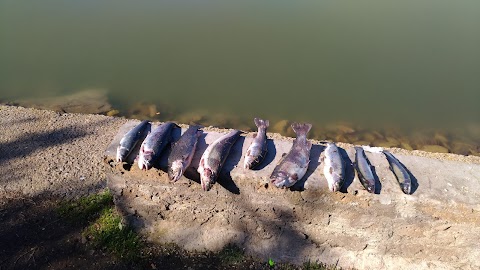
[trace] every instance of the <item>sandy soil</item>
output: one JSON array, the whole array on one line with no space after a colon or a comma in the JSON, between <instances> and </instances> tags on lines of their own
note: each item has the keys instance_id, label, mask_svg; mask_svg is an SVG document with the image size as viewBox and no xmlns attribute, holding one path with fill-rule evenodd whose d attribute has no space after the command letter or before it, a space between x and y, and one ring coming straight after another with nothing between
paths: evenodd
<instances>
[{"instance_id":1,"label":"sandy soil","mask_svg":"<svg viewBox=\"0 0 480 270\"><path fill-rule=\"evenodd\" d=\"M311 173L319 184L308 187L307 180L304 191L279 190L266 186L262 177L253 179L242 175L233 165L227 173L240 192L232 192L229 181L218 183L211 192L204 193L196 182L185 178L174 184L169 183L160 169L142 172L133 167L129 171L105 158L104 152L123 125L127 123L127 119L95 115L69 114L7 106L0 106L0 121L2 128L0 135L0 194L3 198L19 194L27 198L51 194L70 198L96 191L107 186L107 177L112 189L116 192L118 206L130 221L148 235L153 242L176 242L188 249L218 249L226 243L235 243L244 247L250 253L261 257L300 262L310 259L361 269L383 268L398 269L478 269L480 230L479 212L480 158L395 149L391 150L407 166L418 181L418 189L410 196L401 193L385 163L378 156L368 154L377 171L382 187L380 194L369 194L363 191L357 180L352 180L347 193L332 194L325 191L322 175L315 172L322 169L319 162ZM340 144L352 159L351 144ZM288 143L292 140L273 135L276 140ZM270 162L274 166L276 155Z\"/></svg>"}]
</instances>

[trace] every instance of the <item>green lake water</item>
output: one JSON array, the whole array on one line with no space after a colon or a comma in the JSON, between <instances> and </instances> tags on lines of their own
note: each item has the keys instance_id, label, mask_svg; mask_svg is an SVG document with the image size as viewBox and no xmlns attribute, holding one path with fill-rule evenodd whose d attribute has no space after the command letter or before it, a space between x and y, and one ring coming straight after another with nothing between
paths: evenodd
<instances>
[{"instance_id":1,"label":"green lake water","mask_svg":"<svg viewBox=\"0 0 480 270\"><path fill-rule=\"evenodd\" d=\"M107 89L110 102L124 115L137 103L155 104L160 112L160 120L175 120L199 113L214 116L203 122L210 124L221 116L226 127L253 127L253 117L260 116L271 120L272 125L282 120L311 122L315 126L311 137L358 142L373 140L364 133L376 131L382 133L376 139L384 142L392 131L399 140L419 140L426 144L440 144L445 139L451 152L453 142L468 144L465 154L479 154L480 137L480 1L450 1L438 0L416 1L207 1L112 1L8 1L0 0L0 100L59 96L91 88ZM334 134L338 122L355 130L339 137L340 130ZM420 143L411 142L414 148L420 148Z\"/></svg>"}]
</instances>

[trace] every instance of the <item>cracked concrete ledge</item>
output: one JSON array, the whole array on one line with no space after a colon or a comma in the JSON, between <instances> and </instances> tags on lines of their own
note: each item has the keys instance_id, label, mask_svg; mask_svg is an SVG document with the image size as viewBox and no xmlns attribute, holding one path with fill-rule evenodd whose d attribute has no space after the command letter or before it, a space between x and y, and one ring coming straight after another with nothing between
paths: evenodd
<instances>
[{"instance_id":1,"label":"cracked concrete ledge","mask_svg":"<svg viewBox=\"0 0 480 270\"><path fill-rule=\"evenodd\" d=\"M165 174L167 152L163 154L157 169L141 172L136 165L127 168L113 161L116 147L123 134L139 122L132 120L122 126L104 153L111 170L107 175L109 188L114 192L118 209L123 212L129 222L149 236L150 240L162 243L174 242L189 250L218 250L227 244L234 243L244 248L248 253L261 258L300 263L307 261L319 261L348 268L369 269L385 268L390 269L479 269L480 217L480 158L447 154L433 154L420 151L408 151L400 149L388 149L409 169L417 184L411 196L402 193L383 154L366 153L382 186L378 194L368 194L354 177L353 168L348 165L346 189L344 193L332 193L328 191L320 159L324 146L315 140L311 153L311 160L306 177L292 189L278 189L268 184L268 177L283 154L291 148L292 138L285 138L275 134L269 134L269 152L260 170L248 171L236 165L243 164L243 156L252 139L252 134L245 134L233 147L218 181L209 192L204 192L199 184L196 170L201 155L208 144L229 130L205 128L205 135L200 138L198 148L189 171L177 183L170 183ZM355 158L352 144L337 143L344 150L343 156L347 163ZM181 136L178 130L173 136Z\"/></svg>"}]
</instances>

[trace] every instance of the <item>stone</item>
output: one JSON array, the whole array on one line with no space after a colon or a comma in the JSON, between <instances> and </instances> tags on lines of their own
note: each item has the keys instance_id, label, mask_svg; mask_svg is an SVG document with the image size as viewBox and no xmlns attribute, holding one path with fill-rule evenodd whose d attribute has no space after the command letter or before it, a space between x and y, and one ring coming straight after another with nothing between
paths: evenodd
<instances>
[{"instance_id":1,"label":"stone","mask_svg":"<svg viewBox=\"0 0 480 270\"><path fill-rule=\"evenodd\" d=\"M107 116L114 116L119 114L120 113L119 111L114 109L115 110L111 110L106 113Z\"/></svg>"},{"instance_id":2,"label":"stone","mask_svg":"<svg viewBox=\"0 0 480 270\"><path fill-rule=\"evenodd\" d=\"M58 112L67 113L80 113L105 114L113 109L108 100L108 91L105 89L87 89L72 94L56 97L40 98L21 100L13 102L17 105L24 107L31 107L41 109L53 110Z\"/></svg>"},{"instance_id":3,"label":"stone","mask_svg":"<svg viewBox=\"0 0 480 270\"><path fill-rule=\"evenodd\" d=\"M447 147L449 141L446 136L438 132L436 132L433 137L435 144L441 145L445 147Z\"/></svg>"},{"instance_id":4,"label":"stone","mask_svg":"<svg viewBox=\"0 0 480 270\"><path fill-rule=\"evenodd\" d=\"M474 146L466 143L460 142L453 142L451 145L451 149L453 153L459 154L466 155L472 154L474 151Z\"/></svg>"},{"instance_id":5,"label":"stone","mask_svg":"<svg viewBox=\"0 0 480 270\"><path fill-rule=\"evenodd\" d=\"M410 144L406 142L402 142L401 144L400 142L400 147L407 150L413 150L413 148Z\"/></svg>"},{"instance_id":6,"label":"stone","mask_svg":"<svg viewBox=\"0 0 480 270\"><path fill-rule=\"evenodd\" d=\"M449 150L445 147L438 145L425 145L419 149L428 152L445 153L449 153Z\"/></svg>"}]
</instances>

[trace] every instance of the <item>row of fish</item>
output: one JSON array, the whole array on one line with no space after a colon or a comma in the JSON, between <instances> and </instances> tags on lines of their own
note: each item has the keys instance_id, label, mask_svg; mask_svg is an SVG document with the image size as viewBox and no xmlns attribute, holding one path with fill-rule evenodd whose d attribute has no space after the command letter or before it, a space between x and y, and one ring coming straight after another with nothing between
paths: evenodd
<instances>
[{"instance_id":1,"label":"row of fish","mask_svg":"<svg viewBox=\"0 0 480 270\"><path fill-rule=\"evenodd\" d=\"M141 142L137 164L140 169L149 170L159 157L166 146L172 143L172 149L168 159L168 176L173 181L177 181L189 166L195 152L198 139L202 133L201 126L190 126L177 142L172 142L171 130L177 125L172 122L166 122L150 132L151 125L148 121L144 121L126 133L121 140L117 150L117 161L123 162L136 146ZM291 187L306 174L310 159L310 150L312 145L307 138L307 134L313 125L306 123L293 123L291 126L295 133L296 137L289 152L283 155L270 176L270 182L279 188ZM233 130L219 138L207 147L202 156L197 170L200 175L201 185L204 190L209 190L215 182L230 152L231 148L240 136L242 132L238 130ZM324 174L327 180L329 189L333 192L341 190L345 177L345 163L335 143L328 142L322 161L324 165ZM269 121L256 118L254 120L258 130L244 157L244 169L253 169L262 163L267 153L267 140L266 131L269 125ZM375 192L375 179L369 162L362 147L356 147L354 167L358 178L366 190L371 193ZM390 165L390 168L396 177L404 193L411 194L411 180L408 171L390 152L383 151Z\"/></svg>"}]
</instances>

